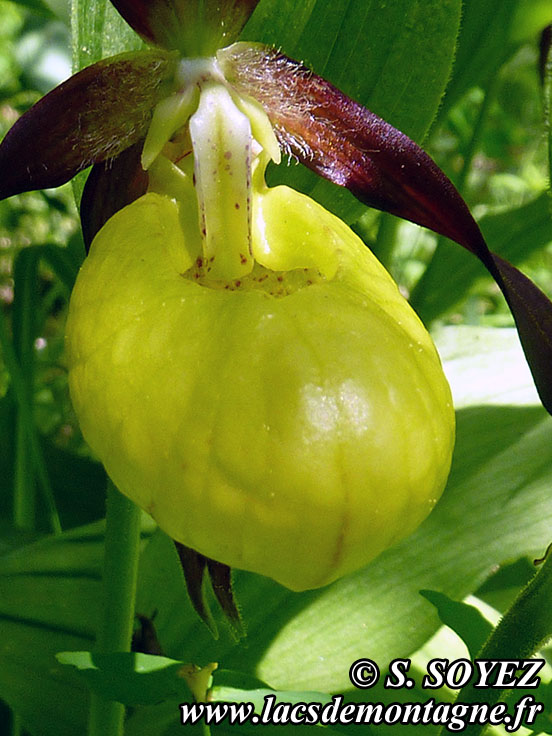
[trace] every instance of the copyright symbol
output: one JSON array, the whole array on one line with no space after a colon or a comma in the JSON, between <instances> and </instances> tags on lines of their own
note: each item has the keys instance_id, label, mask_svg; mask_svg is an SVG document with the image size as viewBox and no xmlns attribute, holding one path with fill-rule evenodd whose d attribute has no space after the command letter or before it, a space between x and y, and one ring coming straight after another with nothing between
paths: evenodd
<instances>
[{"instance_id":1,"label":"copyright symbol","mask_svg":"<svg viewBox=\"0 0 552 736\"><path fill-rule=\"evenodd\" d=\"M352 664L349 671L349 679L354 686L361 689L368 689L377 683L380 673L377 665L372 659L359 659Z\"/></svg>"}]
</instances>

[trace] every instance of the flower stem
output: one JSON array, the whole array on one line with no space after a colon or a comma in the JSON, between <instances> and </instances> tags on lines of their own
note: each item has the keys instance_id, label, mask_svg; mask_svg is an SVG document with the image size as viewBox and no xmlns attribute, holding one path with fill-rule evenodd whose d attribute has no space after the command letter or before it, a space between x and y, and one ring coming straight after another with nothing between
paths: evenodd
<instances>
[{"instance_id":1,"label":"flower stem","mask_svg":"<svg viewBox=\"0 0 552 736\"><path fill-rule=\"evenodd\" d=\"M382 213L380 217L376 241L373 250L377 258L388 271L392 271L392 263L393 253L397 239L398 228L400 221L395 217L387 213Z\"/></svg>"},{"instance_id":2,"label":"flower stem","mask_svg":"<svg viewBox=\"0 0 552 736\"><path fill-rule=\"evenodd\" d=\"M21 719L18 713L12 712L12 720L11 725L10 736L22 736L23 732L23 728Z\"/></svg>"},{"instance_id":3,"label":"flower stem","mask_svg":"<svg viewBox=\"0 0 552 736\"><path fill-rule=\"evenodd\" d=\"M8 332L5 315L0 310L0 351L10 377L11 387L18 413L17 435L16 482L14 504L14 524L18 527L26 529L32 528L31 521L34 517L34 474L42 487L52 530L55 534L61 533L61 525L43 453L34 424L32 405L32 390L24 374Z\"/></svg>"},{"instance_id":4,"label":"flower stem","mask_svg":"<svg viewBox=\"0 0 552 736\"><path fill-rule=\"evenodd\" d=\"M549 553L541 568L519 595L491 635L477 656L477 660L521 660L529 658L552 637L552 555ZM474 703L484 703L490 706L500 702L506 690L494 687L476 688L469 682L458 694L456 702L465 704ZM478 736L487 726L479 724L469 724L463 731L464 736ZM441 734L446 733L443 727Z\"/></svg>"},{"instance_id":5,"label":"flower stem","mask_svg":"<svg viewBox=\"0 0 552 736\"><path fill-rule=\"evenodd\" d=\"M16 422L16 443L13 502L13 519L14 525L18 530L35 531L35 508L36 504L35 481L32 458L29 451L28 428L25 421L19 411Z\"/></svg>"},{"instance_id":6,"label":"flower stem","mask_svg":"<svg viewBox=\"0 0 552 736\"><path fill-rule=\"evenodd\" d=\"M108 488L103 582L104 596L102 618L97 637L96 649L101 652L121 652L130 651L133 626L139 552L141 511L135 504L120 493L110 481ZM98 695L92 694L89 727L89 736L122 736L124 723L125 710L123 705L114 701L107 701Z\"/></svg>"}]
</instances>

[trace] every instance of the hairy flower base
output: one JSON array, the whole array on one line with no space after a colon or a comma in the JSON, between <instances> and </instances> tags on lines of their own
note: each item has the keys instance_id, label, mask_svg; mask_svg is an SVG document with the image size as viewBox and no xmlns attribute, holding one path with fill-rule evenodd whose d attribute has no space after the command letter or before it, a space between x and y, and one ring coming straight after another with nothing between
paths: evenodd
<instances>
[{"instance_id":1,"label":"hairy flower base","mask_svg":"<svg viewBox=\"0 0 552 736\"><path fill-rule=\"evenodd\" d=\"M454 418L449 389L429 335L381 266L347 226L309 199L284 187L255 194L253 217L254 270L243 283L210 283L203 264L188 248L176 200L151 192L116 214L97 235L73 292L67 329L71 395L85 436L120 490L146 509L170 536L209 557L235 567L267 575L294 590L316 588L362 566L417 527L434 506L447 480L453 444Z\"/></svg>"}]
</instances>

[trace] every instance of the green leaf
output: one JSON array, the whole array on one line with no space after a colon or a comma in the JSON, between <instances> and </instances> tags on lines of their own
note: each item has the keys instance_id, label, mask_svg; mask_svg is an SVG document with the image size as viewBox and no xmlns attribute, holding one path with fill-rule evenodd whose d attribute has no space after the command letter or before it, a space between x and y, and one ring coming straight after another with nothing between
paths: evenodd
<instances>
[{"instance_id":1,"label":"green leaf","mask_svg":"<svg viewBox=\"0 0 552 736\"><path fill-rule=\"evenodd\" d=\"M60 652L55 656L60 664L77 670L92 691L109 700L115 700L126 705L148 705L171 699L183 701L192 699L182 672L185 663L164 657L140 653L125 653L119 652L106 654L94 653L87 651Z\"/></svg>"},{"instance_id":2,"label":"green leaf","mask_svg":"<svg viewBox=\"0 0 552 736\"><path fill-rule=\"evenodd\" d=\"M441 622L455 631L463 640L467 647L472 658L476 656L491 632L493 627L474 606L453 600L447 596L437 591L421 590L420 593L437 608Z\"/></svg>"},{"instance_id":3,"label":"green leaf","mask_svg":"<svg viewBox=\"0 0 552 736\"><path fill-rule=\"evenodd\" d=\"M101 575L103 556L103 524L94 524L8 552L0 558L0 690L3 700L21 715L25 728L35 736L71 736L85 732L88 709L88 692L72 679L54 658L58 651L89 649L92 645L101 607ZM143 529L144 539L151 533L151 523Z\"/></svg>"},{"instance_id":4,"label":"green leaf","mask_svg":"<svg viewBox=\"0 0 552 736\"><path fill-rule=\"evenodd\" d=\"M478 654L479 659L490 661L499 661L507 659L524 660L532 656L549 641L552 635L552 617L550 609L550 601L552 597L552 557L545 556L539 569L502 618ZM512 694L510 690L497 682L494 687L481 688L474 681L470 681L459 691L457 699L458 703L484 703L491 706L504 699L506 693ZM480 734L485 728L479 724L468 724L463 732L472 736Z\"/></svg>"},{"instance_id":5,"label":"green leaf","mask_svg":"<svg viewBox=\"0 0 552 736\"><path fill-rule=\"evenodd\" d=\"M91 529L79 537L41 543L15 551L0 559L0 691L4 700L21 715L25 727L33 734L68 736L84 732L88 697L85 689L71 683L53 657L61 649L80 649L92 646L95 620L99 612L99 603L102 538L97 529Z\"/></svg>"},{"instance_id":6,"label":"green leaf","mask_svg":"<svg viewBox=\"0 0 552 736\"><path fill-rule=\"evenodd\" d=\"M17 421L16 459L15 463L13 512L15 523L22 528L29 530L34 528L34 476L35 472L42 489L47 508L47 514L51 529L55 531L61 530L57 509L37 432L33 420L32 378L33 338L35 330L36 280L37 256L36 251L31 250L27 256L22 254L15 277L18 283L15 304L14 344L10 338L5 315L0 312L0 344L18 412Z\"/></svg>"},{"instance_id":7,"label":"green leaf","mask_svg":"<svg viewBox=\"0 0 552 736\"><path fill-rule=\"evenodd\" d=\"M545 685L541 685L538 691L538 695L537 700L545 705L545 709L543 713L539 713L531 729L535 733L541 733L552 734L552 682L550 682Z\"/></svg>"},{"instance_id":8,"label":"green leaf","mask_svg":"<svg viewBox=\"0 0 552 736\"><path fill-rule=\"evenodd\" d=\"M488 407L496 406L527 407L538 404L538 397L531 379L527 364L519 347L519 340L515 330L465 326L444 327L435 333L434 338L438 347L453 394L454 405L458 409L477 407L483 412ZM507 370L497 373L497 366L507 366Z\"/></svg>"},{"instance_id":9,"label":"green leaf","mask_svg":"<svg viewBox=\"0 0 552 736\"><path fill-rule=\"evenodd\" d=\"M74 253L68 248L64 248L51 244L40 245L41 250L40 255L48 264L65 288L67 295L71 293L81 263L74 257Z\"/></svg>"},{"instance_id":10,"label":"green leaf","mask_svg":"<svg viewBox=\"0 0 552 736\"><path fill-rule=\"evenodd\" d=\"M216 670L213 675L213 684L209 692L209 701L234 702L238 703L247 702L253 703L257 714L261 713L267 696L275 696L275 703L285 702L294 704L309 702L326 704L331 702L331 697L324 693L312 691L299 691L277 690L264 686L260 683L251 683L252 679L237 672L222 670Z\"/></svg>"},{"instance_id":11,"label":"green leaf","mask_svg":"<svg viewBox=\"0 0 552 736\"><path fill-rule=\"evenodd\" d=\"M44 439L42 446L45 462L52 485L54 495L58 506L63 529L69 529L75 526L93 522L101 518L105 513L105 492L107 477L103 466L98 462L62 448L49 441Z\"/></svg>"},{"instance_id":12,"label":"green leaf","mask_svg":"<svg viewBox=\"0 0 552 736\"><path fill-rule=\"evenodd\" d=\"M264 42L281 48L287 55L304 62L351 97L417 141L422 140L436 113L450 73L460 19L461 4L460 0L397 0L393 2L378 0L368 3L363 0L312 0L300 4L278 0L267 0L260 4L242 33L244 39ZM308 193L329 209L350 222L357 218L365 209L346 192L318 178L301 167L280 167L271 171L270 184L282 182Z\"/></svg>"},{"instance_id":13,"label":"green leaf","mask_svg":"<svg viewBox=\"0 0 552 736\"><path fill-rule=\"evenodd\" d=\"M73 71L78 71L104 58L126 51L138 50L143 48L143 42L117 12L108 0L73 0L72 5Z\"/></svg>"},{"instance_id":14,"label":"green leaf","mask_svg":"<svg viewBox=\"0 0 552 736\"><path fill-rule=\"evenodd\" d=\"M193 698L187 682L190 668L186 663L165 657L140 653L113 653L103 654L86 651L59 652L55 657L59 663L76 671L94 692L106 698L132 706L156 704L166 700L189 701ZM209 702L252 702L257 713L262 712L265 696L275 695L275 702L287 702L291 703L310 702L329 703L332 699L326 694L317 692L277 691L268 687L256 679L242 673L224 670L215 670L208 697Z\"/></svg>"},{"instance_id":15,"label":"green leaf","mask_svg":"<svg viewBox=\"0 0 552 736\"><path fill-rule=\"evenodd\" d=\"M427 324L450 310L463 299L477 280L485 277L489 278L480 264L467 253L444 243L438 247L430 264L416 285L411 295L410 302L422 319ZM548 193L543 193L533 201L508 211L483 217L479 223L486 241L491 249L515 265L521 265L530 255L552 241L552 220L550 214L550 198Z\"/></svg>"},{"instance_id":16,"label":"green leaf","mask_svg":"<svg viewBox=\"0 0 552 736\"><path fill-rule=\"evenodd\" d=\"M452 75L434 127L438 127L453 107L469 89L478 85L485 88L515 48L511 38L513 22L520 0L464 0L462 21Z\"/></svg>"}]
</instances>

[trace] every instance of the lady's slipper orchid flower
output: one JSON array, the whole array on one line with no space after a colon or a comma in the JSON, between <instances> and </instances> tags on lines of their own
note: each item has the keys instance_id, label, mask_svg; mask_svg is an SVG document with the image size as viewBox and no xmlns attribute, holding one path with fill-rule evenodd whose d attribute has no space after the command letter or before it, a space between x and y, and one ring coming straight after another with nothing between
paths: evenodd
<instances>
[{"instance_id":1,"label":"lady's slipper orchid flower","mask_svg":"<svg viewBox=\"0 0 552 736\"><path fill-rule=\"evenodd\" d=\"M234 381L249 398L255 377L241 357L228 358L229 366L200 345L203 314L219 326L236 306L220 308L218 292L240 293L248 306L232 324L232 350L245 352L254 330L268 360L267 334L280 347L301 324L293 311L260 308L250 295L258 291L273 297L302 294L301 309L316 311L319 331L324 331L325 299L335 300L345 319L358 320L358 332L349 334L354 360L372 360L361 341L384 323L389 331L379 337L381 344L401 339L418 346L425 375L377 410L392 415L394 403L411 404L414 415L423 403L409 394L425 395L424 422L436 426L419 433L433 465L412 459L401 483L411 490L387 492L409 519L388 526L389 507L378 506L368 527L363 526L355 498L326 558L316 546L317 532L332 538L332 507L324 508L315 492L303 503L281 494L285 508L276 509L272 501L280 488L264 468L240 466L239 429L219 431L218 440L201 438L209 433L198 419L183 456L200 458L190 471L177 449L157 448L168 469L149 477L148 452L157 446L156 425L146 437L142 417L137 431L119 444L103 443L83 388L90 366L74 371L73 394L85 434L123 490L149 510L176 540L193 603L205 620L210 617L200 589L204 569L208 569L220 604L237 626L238 616L232 598L228 567L209 558L267 574L297 590L322 585L365 563L424 519L444 486L452 447L450 396L430 343L409 311L389 294L386 278L340 222L309 199L284 187L267 189L263 176L269 160L279 163L282 150L327 179L350 190L362 202L427 227L467 248L482 261L502 290L511 309L543 404L552 413L552 304L529 279L489 249L463 200L444 174L417 144L300 64L271 48L236 41L257 0L112 0L119 12L144 39L159 48L120 55L87 67L44 97L13 126L0 146L0 198L31 189L59 186L93 163L80 207L86 244L97 237L69 318L69 351L76 366L95 339L90 321L76 319L95 294L107 304L100 321L136 320L134 341L144 338L138 326L142 314L126 312L121 272L133 272L132 257L147 263L153 275L170 262L192 285L208 286L191 311L199 334L174 350L179 360L196 360L203 375L194 385L197 395L219 375ZM302 386L281 399L294 402L300 394L302 418L308 416L308 428L280 426L280 446L293 436L320 453L332 453L322 439L331 427L344 434L339 462L341 480L315 478L329 499L335 486L356 488L355 463L366 477L365 456L350 454L349 439L368 424L367 416L379 403L372 397L364 403L358 391L371 391L359 378L352 399L344 379L335 395L316 384L312 366L299 377L289 361L289 383ZM191 492L200 498L204 484L218 489L219 499L189 503L189 519L184 525L147 490L158 482L172 492L172 452ZM268 532L264 546L244 532L238 545L231 521L225 538L225 519L232 519L237 504L253 524L264 515L274 517L273 538ZM184 413L216 411L209 399L179 403L193 382L183 382L175 394L152 392L152 405L170 401ZM303 538L294 537L287 555L282 547L275 563L268 553L292 522L304 518ZM359 305L370 302L373 292L396 312L394 326L387 305L375 321L365 319ZM212 534L193 521L204 503L212 503L218 543L211 543ZM147 394L147 385L138 381L118 391L126 396L116 411L134 412L136 391ZM131 283L136 298L151 306L148 280L142 270ZM261 482L266 490L264 501L247 506L240 484L253 487ZM291 486L302 487L303 477L279 457ZM318 306L309 305L305 286L320 285ZM268 452L263 433L270 430L259 420L258 455ZM127 253L108 249L110 241L127 244ZM168 316L164 331L178 330L180 323ZM413 490L423 479L425 497L417 500ZM208 461L226 465L213 471L203 477ZM337 355L339 348L330 329L325 337ZM295 324L291 331L273 327L278 320ZM302 467L307 468L313 457L300 449ZM381 421L381 436L398 428ZM157 352L172 343L159 334ZM106 378L106 414L113 397ZM123 480L134 473L130 486L141 490L129 493ZM310 526L307 520L311 506L319 524ZM215 459L200 460L215 443ZM126 350L122 336L113 351ZM154 244L162 241L165 250L156 254ZM304 562L294 562L295 545ZM272 378L285 395L287 385ZM179 421L169 431L178 436ZM282 419L274 408L271 421ZM298 362L304 358L294 342ZM403 455L412 449L405 439ZM133 471L131 457L140 458Z\"/></svg>"}]
</instances>

